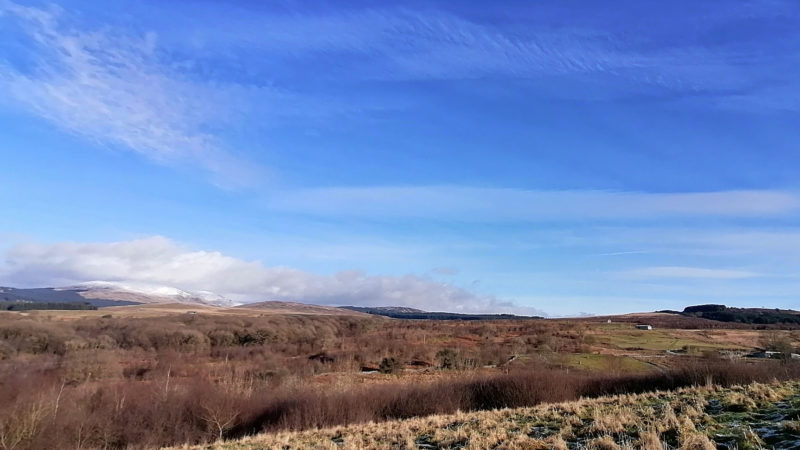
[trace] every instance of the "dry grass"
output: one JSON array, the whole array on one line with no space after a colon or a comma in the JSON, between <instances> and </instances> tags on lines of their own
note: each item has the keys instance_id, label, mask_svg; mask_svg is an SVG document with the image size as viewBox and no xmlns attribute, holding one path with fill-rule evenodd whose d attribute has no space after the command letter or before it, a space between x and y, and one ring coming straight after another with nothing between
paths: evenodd
<instances>
[{"instance_id":1,"label":"dry grass","mask_svg":"<svg viewBox=\"0 0 800 450\"><path fill-rule=\"evenodd\" d=\"M434 416L397 421L328 428L314 431L265 434L203 447L208 449L233 450L264 448L303 449L416 449L420 448L509 449L566 449L569 442L574 447L592 449L632 449L659 450L669 448L692 450L713 450L717 446L709 436L720 427L704 410L709 398L722 399L739 394L750 397L758 407L800 394L800 382L789 382L780 384L752 384L735 388L702 387L633 395L623 395L522 408ZM787 421L783 426L790 430L797 425Z\"/></svg>"}]
</instances>

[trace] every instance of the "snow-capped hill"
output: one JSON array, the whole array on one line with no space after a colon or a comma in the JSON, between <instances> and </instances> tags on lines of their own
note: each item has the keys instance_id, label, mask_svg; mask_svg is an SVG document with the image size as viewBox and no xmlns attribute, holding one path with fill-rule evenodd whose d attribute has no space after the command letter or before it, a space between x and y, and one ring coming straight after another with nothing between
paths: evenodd
<instances>
[{"instance_id":1,"label":"snow-capped hill","mask_svg":"<svg viewBox=\"0 0 800 450\"><path fill-rule=\"evenodd\" d=\"M221 295L208 291L188 291L169 286L152 285L136 283L130 283L99 281L93 281L56 289L64 291L74 291L86 299L97 299L112 300L141 303L173 303L196 304L229 307L238 304Z\"/></svg>"},{"instance_id":2,"label":"snow-capped hill","mask_svg":"<svg viewBox=\"0 0 800 450\"><path fill-rule=\"evenodd\" d=\"M193 294L195 297L200 298L207 303L212 305L229 307L241 305L241 302L235 302L232 300L219 294L209 291L194 291Z\"/></svg>"}]
</instances>

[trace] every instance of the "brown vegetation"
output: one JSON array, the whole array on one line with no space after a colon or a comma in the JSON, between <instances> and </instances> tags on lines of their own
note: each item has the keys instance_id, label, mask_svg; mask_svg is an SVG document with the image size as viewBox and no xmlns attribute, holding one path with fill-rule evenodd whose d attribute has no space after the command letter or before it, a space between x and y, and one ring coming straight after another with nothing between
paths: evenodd
<instances>
[{"instance_id":1,"label":"brown vegetation","mask_svg":"<svg viewBox=\"0 0 800 450\"><path fill-rule=\"evenodd\" d=\"M200 310L194 315L175 308L148 317L122 316L122 307L99 316L92 311L81 317L71 310L63 315L0 313L0 449L53 448L143 448L186 443L200 443L264 431L293 430L466 411L530 405L590 396L674 388L711 381L726 385L754 380L783 379L800 375L796 366L772 360L753 365L677 356L671 370L636 373L562 370L553 365L553 353L591 355L591 351L608 350L588 324L537 320L486 322L399 321L374 317L259 314L253 311L227 314ZM379 369L386 374L360 375L363 367Z\"/></svg>"},{"instance_id":2,"label":"brown vegetation","mask_svg":"<svg viewBox=\"0 0 800 450\"><path fill-rule=\"evenodd\" d=\"M397 449L442 448L523 450L528 449L624 449L661 450L667 448L686 450L712 450L718 448L797 448L796 421L788 420L797 415L797 405L800 400L800 382L775 384L751 384L729 388L708 386L632 395L628 394L529 407L476 412L463 412L419 418L334 427L298 432L265 433L242 439L221 442L209 448L231 450L278 448L289 450L310 448L351 450L392 448ZM750 414L732 414L731 396L749 398L754 411Z\"/></svg>"}]
</instances>

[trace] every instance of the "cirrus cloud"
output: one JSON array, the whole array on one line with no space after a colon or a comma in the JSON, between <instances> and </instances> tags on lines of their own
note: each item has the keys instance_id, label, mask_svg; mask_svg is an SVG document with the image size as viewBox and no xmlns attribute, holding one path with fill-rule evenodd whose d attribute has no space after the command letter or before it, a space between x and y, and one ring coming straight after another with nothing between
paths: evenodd
<instances>
[{"instance_id":1,"label":"cirrus cloud","mask_svg":"<svg viewBox=\"0 0 800 450\"><path fill-rule=\"evenodd\" d=\"M266 206L273 210L314 215L345 216L372 218L418 218L453 219L471 221L522 221L599 219L606 220L635 219L661 219L673 217L760 217L797 215L800 211L800 194L789 190L742 190L699 192L660 193L640 192L620 192L600 190L537 190L443 185L445 186L387 186L311 188L273 193L266 201Z\"/></svg>"},{"instance_id":2,"label":"cirrus cloud","mask_svg":"<svg viewBox=\"0 0 800 450\"><path fill-rule=\"evenodd\" d=\"M45 9L24 6L8 1L0 1L0 17L7 13L10 24L18 26L28 57L27 61L12 62L0 56L0 89L10 102L67 132L99 144L117 146L131 150L161 164L197 167L210 174L216 184L228 187L254 184L256 170L225 147L212 130L228 116L234 116L236 107L228 89L223 86L203 85L180 75L179 63L163 61L159 51L157 34L153 32L136 34L108 27L91 30L75 27L64 10L55 6Z\"/></svg>"},{"instance_id":3,"label":"cirrus cloud","mask_svg":"<svg viewBox=\"0 0 800 450\"><path fill-rule=\"evenodd\" d=\"M631 270L621 273L627 277L650 279L651 278L675 278L698 279L716 279L725 280L751 278L761 276L761 274L755 272L743 270L720 269L697 267L671 266L660 266L656 267L648 267Z\"/></svg>"}]
</instances>

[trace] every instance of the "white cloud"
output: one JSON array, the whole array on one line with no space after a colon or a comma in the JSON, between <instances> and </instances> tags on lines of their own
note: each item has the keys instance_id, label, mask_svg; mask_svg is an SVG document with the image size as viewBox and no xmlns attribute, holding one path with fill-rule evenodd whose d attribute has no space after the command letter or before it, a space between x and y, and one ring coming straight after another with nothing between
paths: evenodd
<instances>
[{"instance_id":1,"label":"white cloud","mask_svg":"<svg viewBox=\"0 0 800 450\"><path fill-rule=\"evenodd\" d=\"M6 284L21 286L60 286L98 280L116 282L171 286L190 291L211 291L238 301L282 300L334 305L406 306L429 310L439 310L459 312L513 312L527 314L542 314L538 310L518 306L491 296L479 295L452 285L413 275L399 276L372 276L359 271L344 271L328 276L314 274L286 267L268 267L257 261L245 261L216 252L188 249L164 237L156 236L138 240L104 243L93 243L19 244L6 251L5 264L0 265L0 280Z\"/></svg>"},{"instance_id":2,"label":"white cloud","mask_svg":"<svg viewBox=\"0 0 800 450\"><path fill-rule=\"evenodd\" d=\"M736 258L746 261L788 266L797 265L800 252L800 230L796 228L780 228L762 225L745 227L716 222L713 227L692 227L686 226L666 227L662 226L648 227L624 226L602 227L593 227L546 235L547 240L572 246L584 248L589 252L596 248L604 249L604 253L614 253L629 252L630 256L643 255L679 255L685 258L720 258L723 263Z\"/></svg>"},{"instance_id":3,"label":"white cloud","mask_svg":"<svg viewBox=\"0 0 800 450\"><path fill-rule=\"evenodd\" d=\"M725 280L751 278L762 276L758 273L744 270L719 269L696 267L671 266L659 266L655 267L648 267L630 270L619 273L626 277L649 279L655 278L698 279L716 279Z\"/></svg>"},{"instance_id":4,"label":"white cloud","mask_svg":"<svg viewBox=\"0 0 800 450\"><path fill-rule=\"evenodd\" d=\"M551 220L624 219L646 219L672 217L754 217L788 215L800 213L800 196L796 192L761 190L682 193L654 193L599 191L551 191L493 188L478 188L459 186L424 186L420 187L385 187L304 189L279 193L266 200L267 206L275 210L317 215L371 217L454 219L470 221Z\"/></svg>"},{"instance_id":5,"label":"white cloud","mask_svg":"<svg viewBox=\"0 0 800 450\"><path fill-rule=\"evenodd\" d=\"M128 34L123 30L106 28L90 31L72 28L67 21L67 14L59 8L40 9L18 5L12 2L1 2L0 11L15 19L30 40L27 49L31 67L22 67L0 60L0 91L17 104L66 131L101 144L120 146L134 151L162 164L196 166L210 173L216 183L226 186L235 186L252 182L253 165L247 165L225 149L212 132L204 131L231 113L223 88L200 85L183 77L169 64L163 62L157 49L158 37L152 32L136 35Z\"/></svg>"}]
</instances>

